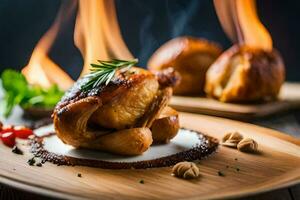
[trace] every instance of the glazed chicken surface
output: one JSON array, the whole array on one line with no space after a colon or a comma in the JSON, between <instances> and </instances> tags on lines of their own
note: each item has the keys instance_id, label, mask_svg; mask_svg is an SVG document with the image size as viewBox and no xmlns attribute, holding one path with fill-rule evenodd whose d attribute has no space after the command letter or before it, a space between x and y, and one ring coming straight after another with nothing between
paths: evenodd
<instances>
[{"instance_id":1,"label":"glazed chicken surface","mask_svg":"<svg viewBox=\"0 0 300 200\"><path fill-rule=\"evenodd\" d=\"M279 93L281 87L285 79L285 68L284 63L279 53L275 48L271 51L266 51L262 49L251 47L244 45L234 45L223 53L212 65L209 69L206 75L206 81L205 90L208 95L217 99L223 102L239 102L268 101L276 99Z\"/></svg>"},{"instance_id":2,"label":"glazed chicken surface","mask_svg":"<svg viewBox=\"0 0 300 200\"><path fill-rule=\"evenodd\" d=\"M136 155L141 154L147 150L153 142L160 143L167 142L175 136L179 128L178 115L177 111L168 107L168 103L172 94L172 89L177 83L179 79L177 74L171 68L153 75L150 71L135 67L126 71L117 73L108 85L102 85L87 91L82 91L81 86L86 82L85 78L78 80L70 90L65 95L57 105L53 113L54 123L57 135L64 143L77 147L96 149L118 154L127 155ZM154 123L155 127L151 127Z\"/></svg>"}]
</instances>

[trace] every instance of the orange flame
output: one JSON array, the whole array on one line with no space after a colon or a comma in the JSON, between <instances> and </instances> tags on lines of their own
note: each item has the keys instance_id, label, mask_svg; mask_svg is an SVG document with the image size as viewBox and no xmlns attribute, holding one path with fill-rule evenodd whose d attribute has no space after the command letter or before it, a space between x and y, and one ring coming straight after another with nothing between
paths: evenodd
<instances>
[{"instance_id":1,"label":"orange flame","mask_svg":"<svg viewBox=\"0 0 300 200\"><path fill-rule=\"evenodd\" d=\"M273 46L271 37L268 31L260 21L257 15L256 2L255 0L214 0L216 11L222 26L224 30L233 42L237 42L241 44L246 44L246 45L267 50L272 50Z\"/></svg>"},{"instance_id":2,"label":"orange flame","mask_svg":"<svg viewBox=\"0 0 300 200\"><path fill-rule=\"evenodd\" d=\"M74 38L75 45L79 48L84 59L84 66L81 75L86 74L89 70L90 63L94 62L98 59L108 60L113 58L126 59L132 59L133 57L123 40L119 27L116 12L115 4L113 0L79 0L79 6L76 20ZM48 54L58 34L63 26L63 22L67 21L76 8L78 1L71 1L63 4L53 24L50 28L38 43L34 50L27 66L22 71L22 72L30 83L40 85L47 88L53 84L57 84L60 88L65 90L69 88L74 82L66 72L65 72L49 58Z\"/></svg>"},{"instance_id":3,"label":"orange flame","mask_svg":"<svg viewBox=\"0 0 300 200\"><path fill-rule=\"evenodd\" d=\"M61 89L65 90L69 88L73 84L73 80L57 65L49 58L48 54L59 32L62 27L64 21L65 21L69 18L76 7L76 1L71 1L62 5L54 22L50 28L40 40L37 45L33 51L32 55L28 64L22 71L22 72L27 79L30 84L36 84L46 88L56 83Z\"/></svg>"},{"instance_id":4,"label":"orange flame","mask_svg":"<svg viewBox=\"0 0 300 200\"><path fill-rule=\"evenodd\" d=\"M113 58L126 59L132 59L133 57L124 42L119 28L118 23L115 6L114 0L101 0L93 1L79 0L79 9L78 14L76 20L74 39L76 46L80 49L81 53L84 58L84 66L81 75L83 75L87 73L89 69L90 63L94 62L97 60L108 60Z\"/></svg>"}]
</instances>

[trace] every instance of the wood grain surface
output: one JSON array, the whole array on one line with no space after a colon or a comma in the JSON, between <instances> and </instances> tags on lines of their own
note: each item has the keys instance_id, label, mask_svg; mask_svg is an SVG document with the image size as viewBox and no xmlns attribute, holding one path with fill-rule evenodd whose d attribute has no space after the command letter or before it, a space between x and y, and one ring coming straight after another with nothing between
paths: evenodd
<instances>
[{"instance_id":1,"label":"wood grain surface","mask_svg":"<svg viewBox=\"0 0 300 200\"><path fill-rule=\"evenodd\" d=\"M162 168L142 170L107 170L85 167L77 167L57 166L47 163L43 167L29 166L26 162L30 155L16 155L11 153L9 148L0 145L0 154L5 156L0 156L0 182L19 188L33 192L57 197L82 199L83 198L120 199L207 199L239 197L263 192L293 185L300 182L300 141L290 136L284 135L279 132L253 125L230 120L200 115L181 113L181 123L184 127L194 129L213 136L220 138L228 131L240 131L244 136L253 138L258 141L260 154L246 154L233 149L220 146L218 152L206 159L199 162L199 166L202 176L198 179L189 181L176 178L171 175L171 168ZM217 175L220 169L225 175L224 177ZM79 173L83 174L81 178L76 175ZM144 180L144 184L140 184L140 180Z\"/></svg>"},{"instance_id":2,"label":"wood grain surface","mask_svg":"<svg viewBox=\"0 0 300 200\"><path fill-rule=\"evenodd\" d=\"M244 119L246 120L269 116L273 114L278 113L296 108L300 108L300 83L285 83L282 88L280 94L278 101L264 103L248 104L243 104L223 103L216 100L204 97L196 97L174 96L172 97L170 105L180 111L204 114L207 114L215 116L226 117L236 119Z\"/></svg>"}]
</instances>

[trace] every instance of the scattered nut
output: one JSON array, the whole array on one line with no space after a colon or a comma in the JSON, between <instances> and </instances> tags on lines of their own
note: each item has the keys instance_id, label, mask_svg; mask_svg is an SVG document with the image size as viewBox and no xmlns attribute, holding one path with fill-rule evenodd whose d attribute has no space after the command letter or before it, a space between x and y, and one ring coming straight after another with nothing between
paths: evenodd
<instances>
[{"instance_id":1,"label":"scattered nut","mask_svg":"<svg viewBox=\"0 0 300 200\"><path fill-rule=\"evenodd\" d=\"M190 179L199 177L200 173L199 169L195 163L191 162L179 162L173 167L172 172L175 176L186 179Z\"/></svg>"},{"instance_id":2,"label":"scattered nut","mask_svg":"<svg viewBox=\"0 0 300 200\"><path fill-rule=\"evenodd\" d=\"M246 138L242 140L238 143L237 147L239 151L246 152L256 152L258 148L258 146L257 142L252 139L248 138Z\"/></svg>"},{"instance_id":3,"label":"scattered nut","mask_svg":"<svg viewBox=\"0 0 300 200\"><path fill-rule=\"evenodd\" d=\"M243 137L240 133L236 132L231 132L233 133L228 133L223 137L222 141L222 145L230 147L236 148L238 144L243 138Z\"/></svg>"},{"instance_id":4,"label":"scattered nut","mask_svg":"<svg viewBox=\"0 0 300 200\"><path fill-rule=\"evenodd\" d=\"M3 125L3 124L0 120L0 131L2 131Z\"/></svg>"}]
</instances>

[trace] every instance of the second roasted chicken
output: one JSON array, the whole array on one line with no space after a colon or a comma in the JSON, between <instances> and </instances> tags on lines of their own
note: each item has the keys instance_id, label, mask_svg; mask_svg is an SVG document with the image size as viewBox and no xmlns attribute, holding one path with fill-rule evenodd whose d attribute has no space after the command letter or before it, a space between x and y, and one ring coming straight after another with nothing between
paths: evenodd
<instances>
[{"instance_id":1,"label":"second roasted chicken","mask_svg":"<svg viewBox=\"0 0 300 200\"><path fill-rule=\"evenodd\" d=\"M136 155L141 154L147 150L153 142L160 143L167 142L175 136L179 128L178 113L167 106L172 93L172 88L178 81L178 75L171 69L166 70L155 75L148 71L137 67L131 67L133 63L117 60L109 62L103 62L100 66L104 72L98 71L94 68L93 76L88 75L76 82L57 105L54 111L54 124L57 135L64 143L77 147L96 149L123 155ZM115 69L109 73L105 74L107 69Z\"/></svg>"}]
</instances>

